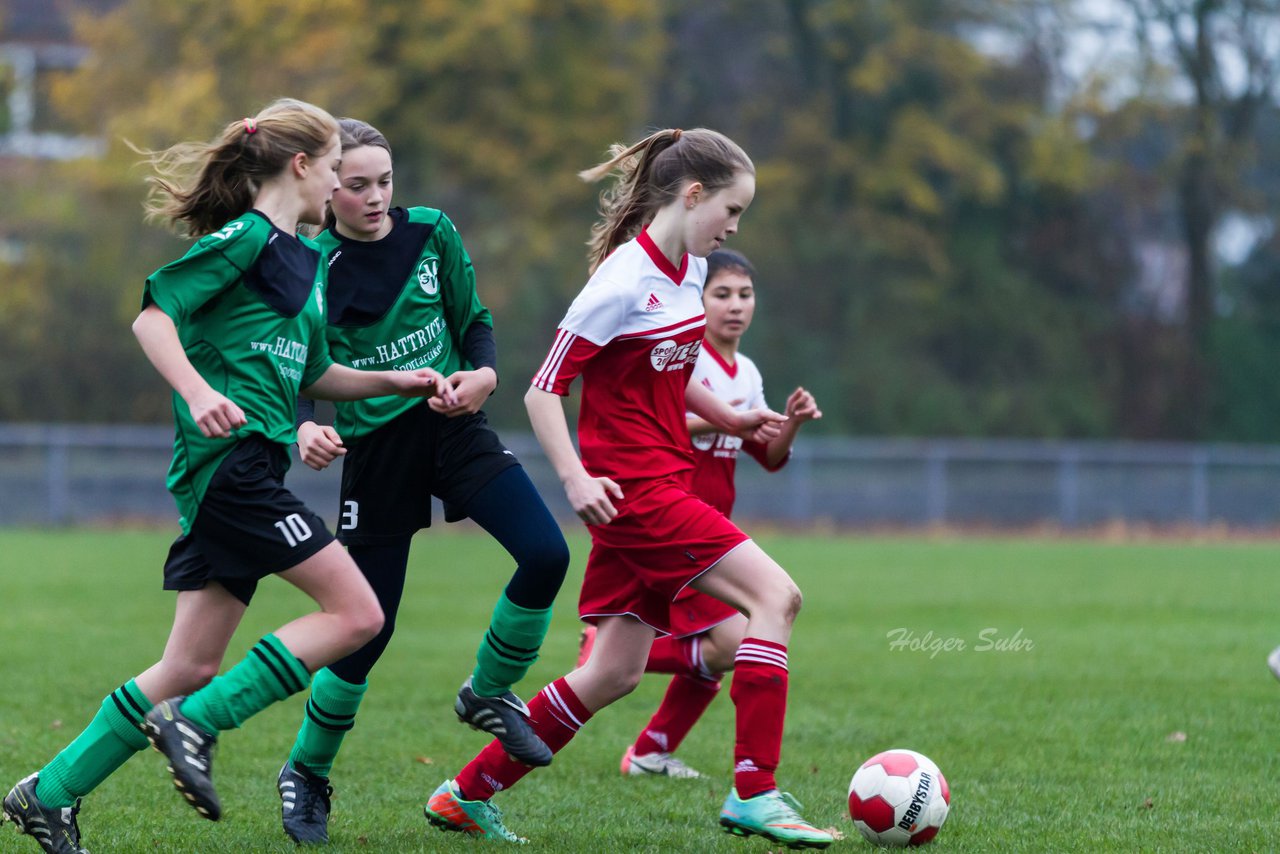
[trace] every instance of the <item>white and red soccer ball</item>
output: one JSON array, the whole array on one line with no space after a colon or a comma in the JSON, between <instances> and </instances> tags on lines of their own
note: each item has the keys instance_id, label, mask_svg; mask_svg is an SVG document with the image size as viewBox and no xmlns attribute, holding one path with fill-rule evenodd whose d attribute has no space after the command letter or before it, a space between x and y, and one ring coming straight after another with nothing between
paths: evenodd
<instances>
[{"instance_id":1,"label":"white and red soccer ball","mask_svg":"<svg viewBox=\"0 0 1280 854\"><path fill-rule=\"evenodd\" d=\"M950 793L948 785L937 765L924 755L907 749L892 749L873 756L860 766L853 776L849 788L849 811L855 826L873 844L890 847L920 846L931 841L943 824L949 811Z\"/></svg>"}]
</instances>

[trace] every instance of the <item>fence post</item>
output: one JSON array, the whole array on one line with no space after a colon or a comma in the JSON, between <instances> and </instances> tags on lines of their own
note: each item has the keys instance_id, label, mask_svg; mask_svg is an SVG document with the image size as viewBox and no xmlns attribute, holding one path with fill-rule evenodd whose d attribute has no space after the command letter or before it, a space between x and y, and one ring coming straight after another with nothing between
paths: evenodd
<instances>
[{"instance_id":1,"label":"fence post","mask_svg":"<svg viewBox=\"0 0 1280 854\"><path fill-rule=\"evenodd\" d=\"M934 445L927 452L926 511L927 521L931 524L940 525L946 523L948 508L948 494L947 471L948 454L944 448Z\"/></svg>"},{"instance_id":2,"label":"fence post","mask_svg":"<svg viewBox=\"0 0 1280 854\"><path fill-rule=\"evenodd\" d=\"M1079 523L1079 452L1068 449L1062 452L1059 462L1058 471L1059 515L1060 525L1065 528L1075 528Z\"/></svg>"},{"instance_id":3,"label":"fence post","mask_svg":"<svg viewBox=\"0 0 1280 854\"><path fill-rule=\"evenodd\" d=\"M46 486L47 492L47 510L49 523L55 525L70 523L69 450L70 437L67 428L55 428L48 433Z\"/></svg>"},{"instance_id":4,"label":"fence post","mask_svg":"<svg viewBox=\"0 0 1280 854\"><path fill-rule=\"evenodd\" d=\"M1190 510L1193 523L1199 526L1207 525L1210 519L1208 480L1208 451L1202 448L1195 448L1191 453L1190 476Z\"/></svg>"}]
</instances>

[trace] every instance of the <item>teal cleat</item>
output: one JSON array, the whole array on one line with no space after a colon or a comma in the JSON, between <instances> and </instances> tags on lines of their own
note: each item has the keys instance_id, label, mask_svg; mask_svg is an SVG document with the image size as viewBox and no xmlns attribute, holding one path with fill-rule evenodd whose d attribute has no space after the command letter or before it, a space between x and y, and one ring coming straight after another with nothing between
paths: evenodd
<instances>
[{"instance_id":1,"label":"teal cleat","mask_svg":"<svg viewBox=\"0 0 1280 854\"><path fill-rule=\"evenodd\" d=\"M832 834L813 827L799 815L800 804L789 794L773 790L746 800L739 799L735 788L726 799L718 821L727 833L743 837L758 835L793 849L811 848L824 849L835 839Z\"/></svg>"},{"instance_id":2,"label":"teal cleat","mask_svg":"<svg viewBox=\"0 0 1280 854\"><path fill-rule=\"evenodd\" d=\"M520 844L527 843L526 839L518 836L504 826L499 809L488 801L480 800L470 801L462 799L460 792L454 780L446 780L437 788L424 808L424 815L430 823L444 831L462 832L472 836L490 840L500 840Z\"/></svg>"}]
</instances>

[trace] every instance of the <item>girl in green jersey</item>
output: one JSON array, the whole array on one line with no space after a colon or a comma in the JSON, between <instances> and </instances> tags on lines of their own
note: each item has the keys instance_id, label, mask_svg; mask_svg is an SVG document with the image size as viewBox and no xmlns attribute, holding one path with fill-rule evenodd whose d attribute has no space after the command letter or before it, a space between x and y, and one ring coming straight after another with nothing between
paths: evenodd
<instances>
[{"instance_id":1,"label":"girl in green jersey","mask_svg":"<svg viewBox=\"0 0 1280 854\"><path fill-rule=\"evenodd\" d=\"M478 299L472 265L456 229L443 211L424 207L392 207L392 155L385 137L367 123L343 118L340 185L332 200L329 227L317 238L326 258L329 350L340 365L407 370L426 364L444 374L456 401L386 397L338 404L336 424L320 426L304 405L298 432L300 453L305 463L320 470L344 454L339 537L370 581L386 616L386 625L370 643L316 674L296 743L278 778L284 829L296 842L326 842L330 797L329 774L345 734L353 727L369 674L390 641L404 585L411 538L430 523L432 495L443 500L447 522L469 517L499 541L517 564L498 602L478 651L474 671L461 688L454 708L461 720L496 736L508 755L527 765L547 765L552 752L529 728L527 707L511 690L535 660L549 625L552 603L565 576L570 555L561 532L521 466L488 425L481 408L498 383L491 314Z\"/></svg>"},{"instance_id":2,"label":"girl in green jersey","mask_svg":"<svg viewBox=\"0 0 1280 854\"><path fill-rule=\"evenodd\" d=\"M211 143L186 143L149 156L156 171L148 212L198 239L187 255L150 275L133 330L149 360L172 387L177 438L167 481L181 513L182 531L165 564L165 588L178 591L174 625L160 661L109 694L86 729L44 768L19 782L3 800L3 815L50 852L82 852L76 817L81 799L149 741L167 756L176 786L201 815L216 821L222 812L211 778L211 749L219 733L307 686L314 671L363 646L381 630L384 618L376 597L360 570L324 526L283 484L299 391L328 400L390 395L438 396L443 406L458 403L450 385L430 366L413 371L359 371L332 363L325 342L325 303L317 247L296 233L301 223L320 223L337 182L340 151L337 123L327 112L304 102L281 99L254 117L233 122ZM316 600L319 610L289 623L261 639L241 662L219 677L220 662L260 579L276 573Z\"/></svg>"}]
</instances>

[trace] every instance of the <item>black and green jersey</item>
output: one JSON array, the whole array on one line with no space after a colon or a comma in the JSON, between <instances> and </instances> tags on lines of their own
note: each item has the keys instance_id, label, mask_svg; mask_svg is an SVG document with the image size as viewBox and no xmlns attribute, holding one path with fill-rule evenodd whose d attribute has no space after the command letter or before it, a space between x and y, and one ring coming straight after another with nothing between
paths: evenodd
<instances>
[{"instance_id":1,"label":"black and green jersey","mask_svg":"<svg viewBox=\"0 0 1280 854\"><path fill-rule=\"evenodd\" d=\"M459 344L467 329L476 322L492 327L491 315L477 297L473 266L455 227L442 211L423 207L391 209L392 231L377 241L349 240L329 228L317 240L327 261L328 341L330 354L336 363L366 370L414 370L429 366L447 376L465 366ZM389 396L337 404L336 430L348 441L371 432L422 401L418 399Z\"/></svg>"},{"instance_id":2,"label":"black and green jersey","mask_svg":"<svg viewBox=\"0 0 1280 854\"><path fill-rule=\"evenodd\" d=\"M279 230L260 212L252 211L199 240L184 257L157 270L145 281L143 308L153 303L173 320L188 359L205 380L244 411L247 421L230 439L205 439L180 396L173 394L176 430L175 449L166 484L177 501L184 532L189 532L208 483L219 463L238 441L254 433L284 445L296 441L295 415L298 390L316 381L332 363L324 339L324 293L319 274L320 253L314 243Z\"/></svg>"}]
</instances>

